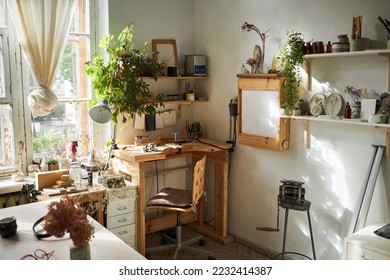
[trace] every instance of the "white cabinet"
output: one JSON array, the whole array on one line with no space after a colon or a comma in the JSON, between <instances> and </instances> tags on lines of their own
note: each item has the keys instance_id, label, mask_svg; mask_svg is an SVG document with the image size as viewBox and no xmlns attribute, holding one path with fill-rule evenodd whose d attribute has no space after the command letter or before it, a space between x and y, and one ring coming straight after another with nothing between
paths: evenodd
<instances>
[{"instance_id":1,"label":"white cabinet","mask_svg":"<svg viewBox=\"0 0 390 280\"><path fill-rule=\"evenodd\" d=\"M361 230L356 232L350 236L345 239L344 258L348 260L390 260L390 239L385 238L379 236L374 233L375 230L381 228L385 224L375 224L367 227Z\"/></svg>"},{"instance_id":2,"label":"white cabinet","mask_svg":"<svg viewBox=\"0 0 390 280\"><path fill-rule=\"evenodd\" d=\"M135 247L136 241L136 217L135 213L136 191L136 186L117 188L107 190L106 224L107 228L131 247Z\"/></svg>"}]
</instances>

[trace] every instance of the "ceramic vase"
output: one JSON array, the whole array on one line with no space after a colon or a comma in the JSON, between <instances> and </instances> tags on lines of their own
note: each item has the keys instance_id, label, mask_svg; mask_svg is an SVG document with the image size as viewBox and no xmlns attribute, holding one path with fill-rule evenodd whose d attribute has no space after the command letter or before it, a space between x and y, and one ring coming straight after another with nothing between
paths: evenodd
<instances>
[{"instance_id":1,"label":"ceramic vase","mask_svg":"<svg viewBox=\"0 0 390 280\"><path fill-rule=\"evenodd\" d=\"M91 258L90 249L90 245L88 242L87 244L76 246L73 243L70 247L70 260L90 260Z\"/></svg>"}]
</instances>

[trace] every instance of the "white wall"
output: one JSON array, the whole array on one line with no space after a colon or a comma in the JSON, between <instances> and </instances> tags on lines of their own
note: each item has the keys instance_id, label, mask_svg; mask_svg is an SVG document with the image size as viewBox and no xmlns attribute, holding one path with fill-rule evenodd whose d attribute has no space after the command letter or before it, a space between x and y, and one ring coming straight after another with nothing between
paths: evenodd
<instances>
[{"instance_id":1,"label":"white wall","mask_svg":"<svg viewBox=\"0 0 390 280\"><path fill-rule=\"evenodd\" d=\"M124 27L131 22L134 22L134 36L133 41L136 47L143 47L144 43L153 39L175 39L177 47L180 68L184 68L184 55L189 54L193 54L194 50L193 37L194 39L194 27L193 0L187 0L180 1L176 0L166 0L162 1L150 0L141 0L123 1L115 0L109 2L109 26L110 34L117 36ZM169 127L153 132L144 133L142 130L133 130L130 125L122 126L120 121L121 132L118 138L119 143L132 143L135 136L148 134L152 138L160 135L174 137L171 133L181 133L186 121L192 124L193 118L193 106L184 106L180 107L169 105L164 109L171 109L176 111L177 115L180 115L176 127ZM150 80L151 90L157 93L172 94L177 94L177 85L176 81L160 80L157 85L153 80Z\"/></svg>"},{"instance_id":2,"label":"white wall","mask_svg":"<svg viewBox=\"0 0 390 280\"><path fill-rule=\"evenodd\" d=\"M387 0L361 1L352 0L336 1L303 0L295 1L284 0L276 1L254 0L191 0L147 1L110 1L110 31L117 32L130 20L135 22L136 40L146 40L171 37L177 39L180 56L190 53L207 54L209 79L201 83L199 89L209 97L208 103L191 107L194 113L194 118L205 126L206 137L226 141L229 135L229 117L228 106L229 100L237 95L237 77L241 64L251 57L254 45L262 43L255 32L238 32L245 21L255 24L261 30L271 28L270 35L266 42L266 63L269 67L273 58L286 37L286 32L293 29L304 34L307 40L336 41L338 34L350 34L353 16L363 15L363 36L372 38L375 47L384 47L386 36L384 29L378 22L378 15L390 17L383 11L389 11L390 4ZM306 198L312 202L311 212L317 259L340 259L343 251L343 239L347 233L370 153L372 144L385 144L385 130L359 126L314 122L310 123L311 139L311 149L303 148L303 122L293 120L291 128L290 150L282 152L259 149L238 145L233 153L229 189L229 211L228 220L230 233L255 245L279 253L282 247L282 232L272 233L256 231L257 226L276 226L277 196L281 178L305 181ZM328 83L341 94L346 85L369 88L379 93L387 91L387 76L388 65L386 59L327 60L315 62L313 76L320 83ZM390 218L388 203L390 199L388 174L390 170L389 161L383 160L367 223L389 222ZM290 214L287 243L287 250L300 252L312 256L305 213L293 211ZM307 99L322 88L317 87L307 94ZM280 227L283 231L284 210L281 210Z\"/></svg>"}]
</instances>

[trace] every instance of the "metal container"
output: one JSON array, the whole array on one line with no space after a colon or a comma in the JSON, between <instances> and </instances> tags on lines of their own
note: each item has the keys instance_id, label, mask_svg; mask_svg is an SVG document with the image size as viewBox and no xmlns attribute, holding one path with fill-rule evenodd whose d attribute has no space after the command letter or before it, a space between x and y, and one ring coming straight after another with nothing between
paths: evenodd
<instances>
[{"instance_id":1,"label":"metal container","mask_svg":"<svg viewBox=\"0 0 390 280\"><path fill-rule=\"evenodd\" d=\"M185 72L186 76L205 76L206 74L206 56L202 55L186 55L185 58Z\"/></svg>"}]
</instances>

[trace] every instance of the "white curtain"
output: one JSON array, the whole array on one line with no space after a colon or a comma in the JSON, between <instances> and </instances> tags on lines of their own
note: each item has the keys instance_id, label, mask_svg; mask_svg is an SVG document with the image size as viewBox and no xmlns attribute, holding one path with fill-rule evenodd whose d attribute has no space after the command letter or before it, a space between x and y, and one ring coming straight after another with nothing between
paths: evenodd
<instances>
[{"instance_id":1,"label":"white curtain","mask_svg":"<svg viewBox=\"0 0 390 280\"><path fill-rule=\"evenodd\" d=\"M58 102L57 96L51 90L64 49L74 4L76 0L8 0L10 12L17 31L19 40L25 53L33 74L36 89L29 94L28 100L28 104L32 113L33 117L48 115L55 110Z\"/></svg>"}]
</instances>

